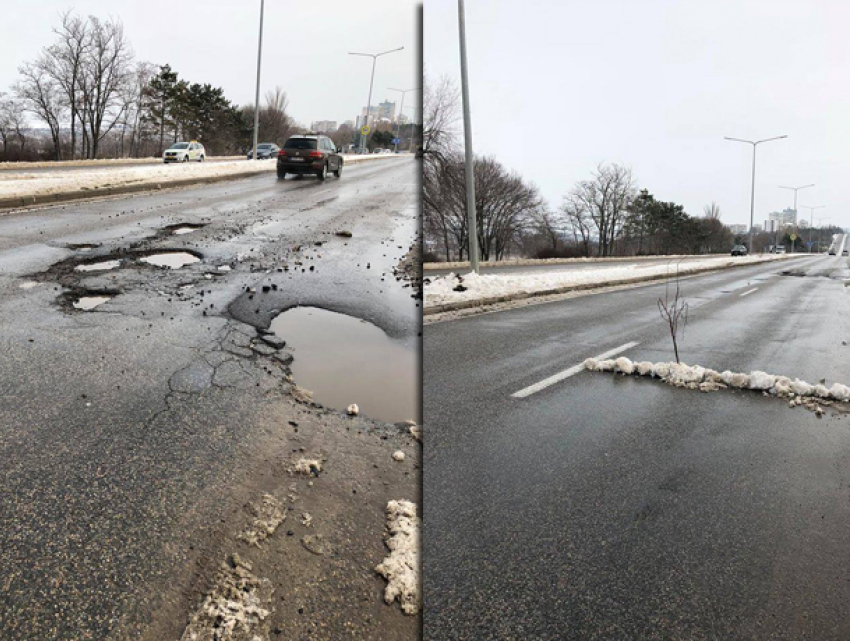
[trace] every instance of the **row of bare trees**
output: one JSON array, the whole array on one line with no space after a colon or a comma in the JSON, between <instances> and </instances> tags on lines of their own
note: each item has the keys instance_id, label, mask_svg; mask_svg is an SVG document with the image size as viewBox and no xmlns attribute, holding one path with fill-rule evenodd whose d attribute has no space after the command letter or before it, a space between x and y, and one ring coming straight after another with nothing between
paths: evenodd
<instances>
[{"instance_id":1,"label":"row of bare trees","mask_svg":"<svg viewBox=\"0 0 850 641\"><path fill-rule=\"evenodd\" d=\"M424 153L423 198L424 227L431 250L447 260L463 260L467 252L470 232L467 219L464 158L457 145L458 103L459 99L457 87L447 76L433 82L426 76L424 80L422 146ZM519 174L506 168L492 156L475 157L475 203L477 215L477 235L482 260L501 260L513 249L543 210L543 202L536 187L524 181Z\"/></svg>"},{"instance_id":2,"label":"row of bare trees","mask_svg":"<svg viewBox=\"0 0 850 641\"><path fill-rule=\"evenodd\" d=\"M56 160L65 159L159 155L162 149L178 139L199 139L211 154L244 153L251 144L254 113L253 104L240 107L226 99L222 89L181 79L169 66L135 61L132 49L119 19L102 20L94 16L83 18L68 11L60 15L60 24L52 30L56 41L44 48L36 59L19 66L20 77L9 94L0 92L0 160L34 159L45 156ZM266 141L281 142L298 128L289 115L286 93L278 87L266 95L266 102L260 109L260 132ZM42 132L46 132L48 144L46 151Z\"/></svg>"},{"instance_id":3,"label":"row of bare trees","mask_svg":"<svg viewBox=\"0 0 850 641\"><path fill-rule=\"evenodd\" d=\"M657 200L645 190L638 191L631 169L617 163L600 163L587 179L578 181L566 194L557 210L547 207L536 188L503 166L494 157L476 157L474 162L478 238L482 260L499 260L511 254L539 257L562 256L608 256L619 255L726 252L731 248L735 238L720 220L720 208L712 202L699 217L689 215L682 205ZM463 157L458 145L459 99L456 84L448 76L433 81L425 75L423 99L423 148L425 152L423 195L424 227L428 259L463 260L468 246L468 238Z\"/></svg>"}]
</instances>

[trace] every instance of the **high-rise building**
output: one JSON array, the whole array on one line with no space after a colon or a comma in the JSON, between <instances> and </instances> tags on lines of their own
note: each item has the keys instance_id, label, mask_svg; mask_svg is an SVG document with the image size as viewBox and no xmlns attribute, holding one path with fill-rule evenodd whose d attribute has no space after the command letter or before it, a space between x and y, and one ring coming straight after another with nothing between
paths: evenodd
<instances>
[{"instance_id":1,"label":"high-rise building","mask_svg":"<svg viewBox=\"0 0 850 641\"><path fill-rule=\"evenodd\" d=\"M329 133L337 130L338 126L336 121L322 120L320 121L314 121L311 125L311 130L318 132Z\"/></svg>"},{"instance_id":2,"label":"high-rise building","mask_svg":"<svg viewBox=\"0 0 850 641\"><path fill-rule=\"evenodd\" d=\"M797 222L797 212L793 209L787 208L779 212L771 212L769 215L769 221L775 221L779 228L787 226L796 226Z\"/></svg>"}]
</instances>

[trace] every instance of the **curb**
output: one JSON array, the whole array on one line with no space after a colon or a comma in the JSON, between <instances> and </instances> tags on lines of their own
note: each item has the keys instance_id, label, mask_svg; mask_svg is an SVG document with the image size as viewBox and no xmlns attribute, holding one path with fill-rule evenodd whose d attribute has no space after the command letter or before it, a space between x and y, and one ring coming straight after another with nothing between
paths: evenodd
<instances>
[{"instance_id":1,"label":"curb","mask_svg":"<svg viewBox=\"0 0 850 641\"><path fill-rule=\"evenodd\" d=\"M215 176L189 178L162 182L150 182L97 189L81 190L5 198L0 198L0 215L8 213L12 210L22 209L34 206L94 199L104 197L143 192L151 192L180 187L208 184L256 176L261 176L267 173L274 173L275 169L271 168L267 171L242 172ZM369 161L385 160L399 157L395 155L376 155L375 158L369 157ZM366 162L365 158L356 158L345 159L344 165Z\"/></svg>"},{"instance_id":2,"label":"curb","mask_svg":"<svg viewBox=\"0 0 850 641\"><path fill-rule=\"evenodd\" d=\"M576 285L570 285L552 289L498 296L489 298L448 303L423 308L423 316L428 316L440 313L455 311L527 299L571 292L649 282L668 278L669 274L658 274L649 276L614 280L601 283L591 283ZM788 258L777 260L764 260L741 264L708 267L689 271L680 275L684 277L704 273L746 267L771 262L779 263Z\"/></svg>"},{"instance_id":3,"label":"curb","mask_svg":"<svg viewBox=\"0 0 850 641\"><path fill-rule=\"evenodd\" d=\"M709 257L716 256L716 254L703 254L701 255L658 255L604 257L581 258L539 259L512 259L501 261L488 261L479 263L481 267L498 268L524 267L531 266L554 266L568 264L589 264L626 261L634 262L654 260L666 258L671 260L689 258L695 258L700 256ZM469 261L459 262L453 261L451 262L431 262L423 264L423 271L436 271L470 269Z\"/></svg>"}]
</instances>

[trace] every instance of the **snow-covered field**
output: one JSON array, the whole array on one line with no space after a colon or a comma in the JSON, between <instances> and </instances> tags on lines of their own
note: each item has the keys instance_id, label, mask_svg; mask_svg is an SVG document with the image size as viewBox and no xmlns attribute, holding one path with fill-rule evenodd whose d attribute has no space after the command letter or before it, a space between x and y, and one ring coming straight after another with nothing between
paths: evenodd
<instances>
[{"instance_id":1,"label":"snow-covered field","mask_svg":"<svg viewBox=\"0 0 850 641\"><path fill-rule=\"evenodd\" d=\"M660 256L632 256L618 257L587 257L565 258L516 258L497 261L484 261L480 263L480 267L490 267L495 268L506 267L575 264L587 263L592 264L627 261L631 262L650 261L658 260ZM468 270L470 266L468 261L453 261L449 262L435 262L423 264L423 270L442 270L451 269L459 271ZM700 256L692 255L670 255L663 257L671 260L678 259L694 259ZM713 255L703 255L708 257Z\"/></svg>"},{"instance_id":2,"label":"snow-covered field","mask_svg":"<svg viewBox=\"0 0 850 641\"><path fill-rule=\"evenodd\" d=\"M454 273L433 279L424 285L424 304L426 308L452 303L472 301L486 301L495 299L541 293L574 287L589 287L640 281L666 275L675 276L678 264L673 259L669 263L656 265L626 266L609 265L577 270L527 273L521 274L493 274L477 275L472 272L458 276ZM741 257L720 256L687 261L678 265L678 274L682 275L712 269L720 269L730 266L788 259L790 255L774 255L767 254ZM466 288L461 291L455 289Z\"/></svg>"},{"instance_id":3,"label":"snow-covered field","mask_svg":"<svg viewBox=\"0 0 850 641\"><path fill-rule=\"evenodd\" d=\"M74 192L89 191L95 196L98 191L135 186L166 187L171 183L195 179L220 178L230 175L241 175L275 171L276 159L252 161L233 161L210 163L183 163L167 164L161 163L137 166L116 166L107 170L101 169L90 171L83 170L48 172L28 172L8 171L0 172L0 200L11 198L29 198ZM354 155L344 156L346 165L381 159L409 157L409 155Z\"/></svg>"}]
</instances>

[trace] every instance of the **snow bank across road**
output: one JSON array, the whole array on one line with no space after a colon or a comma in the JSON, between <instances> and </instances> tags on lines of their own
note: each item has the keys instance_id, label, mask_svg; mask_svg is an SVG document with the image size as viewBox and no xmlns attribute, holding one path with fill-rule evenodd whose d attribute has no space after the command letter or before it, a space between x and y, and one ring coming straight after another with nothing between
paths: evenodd
<instances>
[{"instance_id":1,"label":"snow bank across road","mask_svg":"<svg viewBox=\"0 0 850 641\"><path fill-rule=\"evenodd\" d=\"M45 172L28 172L6 171L0 172L0 208L21 207L36 204L57 202L155 189L183 186L194 184L247 177L261 173L273 173L276 167L276 159L251 161L240 160L212 163L202 162L129 166L117 166L106 169ZM343 156L346 165L383 159L410 158L409 154L376 154Z\"/></svg>"},{"instance_id":2,"label":"snow bank across road","mask_svg":"<svg viewBox=\"0 0 850 641\"><path fill-rule=\"evenodd\" d=\"M424 305L426 314L490 304L541 295L560 293L573 290L641 282L675 276L677 272L681 276L717 269L788 259L795 255L773 254L740 257L719 256L683 262L677 266L675 259L666 264L648 265L601 266L577 270L510 274L492 274L478 275L471 273L462 275L452 274L432 279L424 284Z\"/></svg>"}]
</instances>

